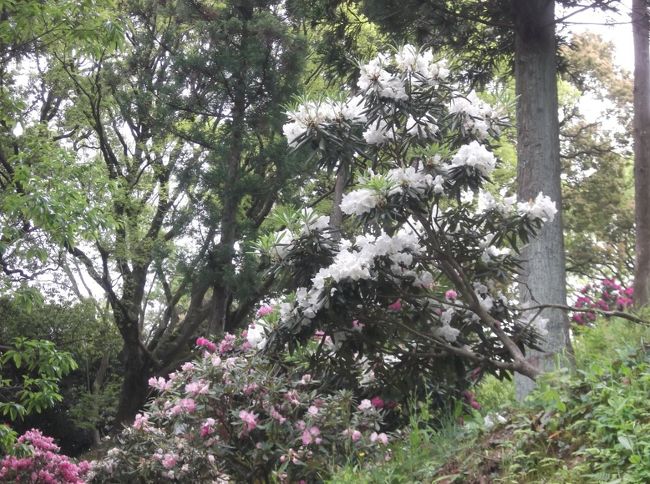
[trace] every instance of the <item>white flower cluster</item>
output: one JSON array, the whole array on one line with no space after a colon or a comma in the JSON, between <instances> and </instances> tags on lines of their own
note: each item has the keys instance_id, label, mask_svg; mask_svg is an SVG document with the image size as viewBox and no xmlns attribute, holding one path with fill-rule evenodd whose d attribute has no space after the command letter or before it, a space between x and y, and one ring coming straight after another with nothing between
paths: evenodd
<instances>
[{"instance_id":1,"label":"white flower cluster","mask_svg":"<svg viewBox=\"0 0 650 484\"><path fill-rule=\"evenodd\" d=\"M444 178L439 175L435 178L431 175L417 170L413 167L403 168L399 167L390 170L384 175L376 175L370 172L370 177L361 182L366 185L374 178L380 178L385 180L387 189L383 194L381 190L373 188L368 188L364 187L350 192L343 197L340 206L343 213L350 215L362 215L377 207L378 203L387 196L402 193L406 187L419 194L423 194L429 189L433 187L435 193L442 193L443 188Z\"/></svg>"},{"instance_id":2,"label":"white flower cluster","mask_svg":"<svg viewBox=\"0 0 650 484\"><path fill-rule=\"evenodd\" d=\"M449 112L460 116L465 130L481 140L488 138L490 127L493 131L498 132L498 127L494 122L498 115L491 106L479 99L475 92L471 91L467 96L458 95L451 100L449 108Z\"/></svg>"},{"instance_id":3,"label":"white flower cluster","mask_svg":"<svg viewBox=\"0 0 650 484\"><path fill-rule=\"evenodd\" d=\"M370 211L375 208L383 196L375 190L367 188L362 188L350 192L343 197L340 206L343 213L350 215L354 214L358 216Z\"/></svg>"},{"instance_id":4,"label":"white flower cluster","mask_svg":"<svg viewBox=\"0 0 650 484\"><path fill-rule=\"evenodd\" d=\"M481 259L486 264L491 262L495 260L499 260L502 258L510 255L512 251L508 248L501 248L491 245L484 249Z\"/></svg>"},{"instance_id":5,"label":"white flower cluster","mask_svg":"<svg viewBox=\"0 0 650 484\"><path fill-rule=\"evenodd\" d=\"M355 96L350 98L345 101L336 101L326 100L306 102L298 106L296 110L286 113L290 121L283 126L283 134L287 139L290 146L295 147L298 143L299 138L311 130L321 129L329 125L341 124L345 123L350 124L360 124L366 122L364 99L360 96Z\"/></svg>"},{"instance_id":6,"label":"white flower cluster","mask_svg":"<svg viewBox=\"0 0 650 484\"><path fill-rule=\"evenodd\" d=\"M314 231L324 231L329 228L330 216L317 216L310 208L304 208L300 213L300 226L296 229L285 228L276 235L275 244L271 253L273 257L280 260L284 259L292 248L294 240L299 237ZM323 237L329 238L329 234L324 233Z\"/></svg>"},{"instance_id":7,"label":"white flower cluster","mask_svg":"<svg viewBox=\"0 0 650 484\"><path fill-rule=\"evenodd\" d=\"M382 233L376 237L365 235L358 236L353 243L347 240L341 241L341 248L330 266L321 268L313 278L311 288L299 288L296 292L296 299L297 305L306 317L313 318L325 303L325 287L328 282L355 281L374 278L370 271L374 268L377 257L388 256L393 264L398 267L413 264L413 254L418 254L422 252L417 235L411 232L401 231L393 236ZM414 272L416 279L415 284L427 284L433 282L432 276L427 277L424 273L420 274Z\"/></svg>"},{"instance_id":8,"label":"white flower cluster","mask_svg":"<svg viewBox=\"0 0 650 484\"><path fill-rule=\"evenodd\" d=\"M395 55L381 54L360 68L360 75L357 84L363 93L373 92L381 97L396 100L404 100L408 98L406 87L408 80L405 74L412 75L412 84L416 86L421 85L436 85L438 81L446 79L450 73L443 61L435 62L433 52L429 50L421 52L413 46L407 44L397 51Z\"/></svg>"},{"instance_id":9,"label":"white flower cluster","mask_svg":"<svg viewBox=\"0 0 650 484\"><path fill-rule=\"evenodd\" d=\"M455 342L457 338L460 333L460 330L453 328L450 324L456 312L453 307L449 307L443 311L440 317L441 323L442 321L442 326L434 328L433 333L436 337L442 338L451 343Z\"/></svg>"},{"instance_id":10,"label":"white flower cluster","mask_svg":"<svg viewBox=\"0 0 650 484\"><path fill-rule=\"evenodd\" d=\"M483 255L482 253L481 260L486 264L510 255L512 251L508 248L501 248L491 244L495 238L493 234L488 236L481 240L479 244L479 248L483 250Z\"/></svg>"},{"instance_id":11,"label":"white flower cluster","mask_svg":"<svg viewBox=\"0 0 650 484\"><path fill-rule=\"evenodd\" d=\"M464 145L457 152L452 159L452 166L457 167L470 167L480 172L485 177L489 176L496 166L496 159L493 153L488 150L481 144L476 141L472 141L470 144Z\"/></svg>"},{"instance_id":12,"label":"white flower cluster","mask_svg":"<svg viewBox=\"0 0 650 484\"><path fill-rule=\"evenodd\" d=\"M538 219L545 223L553 221L557 210L555 202L550 199L550 197L544 195L541 191L534 200L530 200L526 202L519 202L517 205L517 211L521 216L525 216L531 219Z\"/></svg>"},{"instance_id":13,"label":"white flower cluster","mask_svg":"<svg viewBox=\"0 0 650 484\"><path fill-rule=\"evenodd\" d=\"M482 214L491 210L496 210L504 216L512 214L516 206L516 196L504 197L500 200L494 197L490 192L479 189L477 207L477 214Z\"/></svg>"},{"instance_id":14,"label":"white flower cluster","mask_svg":"<svg viewBox=\"0 0 650 484\"><path fill-rule=\"evenodd\" d=\"M406 130L406 134L415 137L426 139L434 137L438 131L438 128L433 119L429 117L425 117L417 119L412 116L409 116L405 126Z\"/></svg>"},{"instance_id":15,"label":"white flower cluster","mask_svg":"<svg viewBox=\"0 0 650 484\"><path fill-rule=\"evenodd\" d=\"M388 126L384 120L381 119L376 122L369 125L363 134L363 137L366 142L371 145L379 145L391 140L395 140L395 133L392 127Z\"/></svg>"}]
</instances>

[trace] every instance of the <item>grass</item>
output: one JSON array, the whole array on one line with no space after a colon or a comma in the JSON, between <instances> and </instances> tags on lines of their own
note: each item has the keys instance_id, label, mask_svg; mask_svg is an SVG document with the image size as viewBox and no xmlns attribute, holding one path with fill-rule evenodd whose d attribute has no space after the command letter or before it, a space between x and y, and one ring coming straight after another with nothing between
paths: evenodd
<instances>
[{"instance_id":1,"label":"grass","mask_svg":"<svg viewBox=\"0 0 650 484\"><path fill-rule=\"evenodd\" d=\"M513 383L490 377L484 379L474 392L483 409L466 418L463 426L453 417L442 418L434 425L425 405L418 406L409 424L391 445L389 459L380 466L349 466L336 470L329 483L451 483L455 482L546 483L579 483L602 482L623 483L650 482L650 346L650 329L621 320L602 320L593 328L578 328L575 333L576 374L560 370L541 379L538 388L523 405L515 403ZM489 420L496 421L496 412L506 416L508 422L486 425Z\"/></svg>"}]
</instances>

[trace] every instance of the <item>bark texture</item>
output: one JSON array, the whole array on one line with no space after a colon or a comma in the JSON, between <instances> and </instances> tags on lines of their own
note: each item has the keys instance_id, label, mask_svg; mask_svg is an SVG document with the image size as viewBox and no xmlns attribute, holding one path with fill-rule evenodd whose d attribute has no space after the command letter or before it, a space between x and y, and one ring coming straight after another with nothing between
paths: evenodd
<instances>
[{"instance_id":1,"label":"bark texture","mask_svg":"<svg viewBox=\"0 0 650 484\"><path fill-rule=\"evenodd\" d=\"M634 136L635 215L636 231L636 242L634 292L635 302L637 306L647 305L650 301L650 77L649 28L650 14L647 0L633 0L632 11L632 20L634 43L635 64L634 75L634 118L633 122Z\"/></svg>"},{"instance_id":2,"label":"bark texture","mask_svg":"<svg viewBox=\"0 0 650 484\"><path fill-rule=\"evenodd\" d=\"M524 260L523 273L520 279L520 296L523 302L529 301L541 304L566 304L565 259L562 225L562 205L560 172L559 141L554 4L553 0L512 0L512 8L515 24L515 69L517 104L518 199L524 201L535 198L540 191L555 201L558 211L553 222L546 224L540 234L525 247L522 254ZM562 310L548 309L540 316L548 319L548 334L541 345L543 353L527 349L527 360L541 371L553 369L558 355L570 348L568 318ZM517 373L515 381L517 397L522 400L534 387L534 381Z\"/></svg>"}]
</instances>

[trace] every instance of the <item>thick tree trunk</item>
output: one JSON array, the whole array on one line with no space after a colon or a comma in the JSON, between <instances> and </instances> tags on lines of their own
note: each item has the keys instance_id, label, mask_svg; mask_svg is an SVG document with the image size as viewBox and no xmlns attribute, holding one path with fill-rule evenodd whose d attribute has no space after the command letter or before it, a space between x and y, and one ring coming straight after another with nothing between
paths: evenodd
<instances>
[{"instance_id":1,"label":"thick tree trunk","mask_svg":"<svg viewBox=\"0 0 650 484\"><path fill-rule=\"evenodd\" d=\"M634 43L635 64L634 75L634 118L633 122L635 194L636 248L634 289L634 298L637 306L647 305L650 301L650 77L649 28L650 14L647 0L633 0L632 9L632 20Z\"/></svg>"},{"instance_id":2,"label":"thick tree trunk","mask_svg":"<svg viewBox=\"0 0 650 484\"><path fill-rule=\"evenodd\" d=\"M118 408L115 419L115 424L116 430L120 430L120 426L124 424L130 424L139 410L143 407L149 392L148 381L151 374L150 360L139 345L133 345L125 343L124 349L125 355L125 366Z\"/></svg>"},{"instance_id":3,"label":"thick tree trunk","mask_svg":"<svg viewBox=\"0 0 650 484\"><path fill-rule=\"evenodd\" d=\"M520 278L520 295L522 302L531 301L538 303L566 304L565 258L562 227L562 204L560 171L555 29L554 0L513 0L512 4L515 23L515 68L517 108L518 199L525 201L535 198L540 191L555 201L558 212L553 222L545 225L540 234L525 247L522 254L524 261L523 273ZM527 360L542 371L550 370L554 367L557 355L570 348L568 317L561 310L546 310L541 316L548 319L548 333L542 345L543 353L527 349ZM534 382L523 375L516 375L517 398L523 399L534 387Z\"/></svg>"},{"instance_id":4,"label":"thick tree trunk","mask_svg":"<svg viewBox=\"0 0 650 484\"><path fill-rule=\"evenodd\" d=\"M148 381L154 370L152 359L146 350L141 340L141 335L139 311L143 298L146 279L146 266L140 266L124 277L123 288L123 295L121 300L109 300L113 311L113 317L123 339L124 371L123 380L114 429L118 431L121 424L130 424L145 402L149 392Z\"/></svg>"}]
</instances>

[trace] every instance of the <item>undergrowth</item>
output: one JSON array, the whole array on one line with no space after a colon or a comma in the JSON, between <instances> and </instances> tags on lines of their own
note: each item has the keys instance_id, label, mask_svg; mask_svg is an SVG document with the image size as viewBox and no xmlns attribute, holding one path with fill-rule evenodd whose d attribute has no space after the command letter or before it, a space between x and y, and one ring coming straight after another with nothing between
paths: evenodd
<instances>
[{"instance_id":1,"label":"undergrowth","mask_svg":"<svg viewBox=\"0 0 650 484\"><path fill-rule=\"evenodd\" d=\"M329 483L474 483L602 483L650 483L650 345L650 329L621 320L601 320L593 327L578 327L574 343L577 369L574 374L559 370L542 378L537 389L524 404L514 403L513 382L487 378L475 388L475 395L482 408L460 418L457 408L449 412L446 417L432 416L422 404L413 410L409 426L396 438L385 463L379 466L348 466L337 470Z\"/></svg>"}]
</instances>

